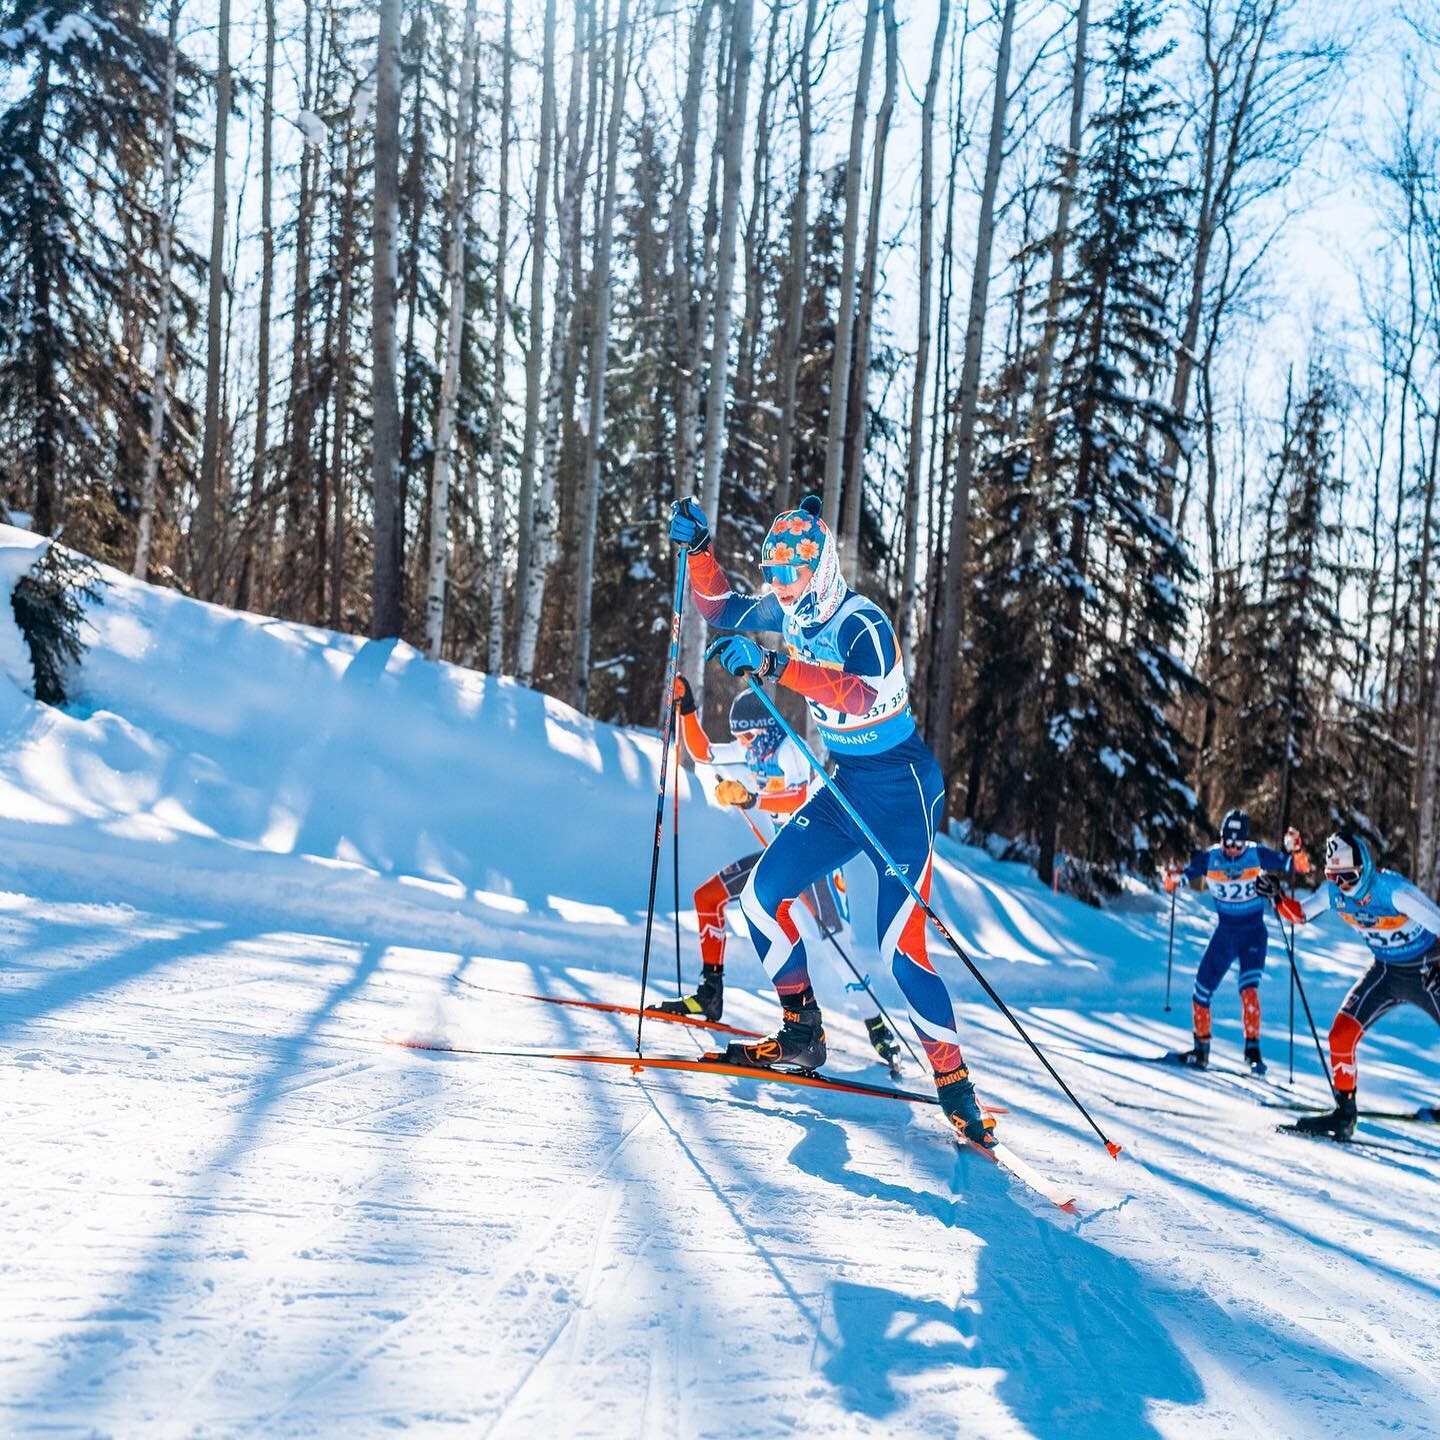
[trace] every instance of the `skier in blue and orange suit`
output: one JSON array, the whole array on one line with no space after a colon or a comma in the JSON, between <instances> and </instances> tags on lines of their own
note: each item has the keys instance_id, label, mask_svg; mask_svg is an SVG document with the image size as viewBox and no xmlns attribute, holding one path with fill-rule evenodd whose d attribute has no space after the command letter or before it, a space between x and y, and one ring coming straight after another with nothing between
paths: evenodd
<instances>
[{"instance_id":1,"label":"skier in blue and orange suit","mask_svg":"<svg viewBox=\"0 0 1440 1440\"><path fill-rule=\"evenodd\" d=\"M1265 921L1266 900L1257 887L1265 872L1282 871L1308 872L1309 865L1298 830L1291 826L1284 838L1285 854L1251 842L1249 818L1244 810L1232 809L1223 818L1219 844L1196 852L1183 870L1171 866L1164 874L1165 889L1173 893L1181 883L1206 879L1217 913L1217 925L1196 973L1192 998L1194 1048L1174 1055L1174 1060L1203 1070L1208 1067L1211 1042L1211 1006L1214 993L1232 966L1237 963L1246 1062L1256 1074L1266 1073L1260 1047L1261 1011L1258 987L1264 970L1268 943Z\"/></svg>"},{"instance_id":2,"label":"skier in blue and orange suit","mask_svg":"<svg viewBox=\"0 0 1440 1440\"><path fill-rule=\"evenodd\" d=\"M775 518L762 546L761 569L771 593L756 597L736 592L714 556L707 518L694 499L675 503L670 535L690 550L690 584L696 606L712 628L780 634L784 651L764 648L746 634L722 635L706 651L732 674L771 680L802 695L834 760L833 778L920 894L929 896L935 835L945 798L941 771L915 728L902 661L892 622L873 602L849 589L841 574L835 541L821 518L818 496ZM926 951L924 914L826 785L799 809L752 870L740 903L755 947L780 997L783 1023L777 1035L754 1044L729 1046L728 1057L739 1063L814 1069L826 1060L823 1020L811 986L805 944L784 906L812 883L863 853L872 860L878 877L876 931L908 1006L912 1025L932 1067L941 1106L959 1134L980 1144L993 1144L993 1121L983 1115L961 1053L952 1002Z\"/></svg>"},{"instance_id":3,"label":"skier in blue and orange suit","mask_svg":"<svg viewBox=\"0 0 1440 1440\"><path fill-rule=\"evenodd\" d=\"M1341 830L1327 837L1324 885L1303 899L1278 894L1278 887L1261 887L1275 902L1280 919L1299 925L1332 908L1367 941L1373 962L1347 994L1328 1034L1335 1110L1298 1120L1295 1130L1343 1141L1351 1138L1357 1119L1357 1046L1370 1027L1384 1014L1402 1004L1412 1004L1440 1024L1440 906L1397 872L1377 867L1364 840L1354 830Z\"/></svg>"}]
</instances>

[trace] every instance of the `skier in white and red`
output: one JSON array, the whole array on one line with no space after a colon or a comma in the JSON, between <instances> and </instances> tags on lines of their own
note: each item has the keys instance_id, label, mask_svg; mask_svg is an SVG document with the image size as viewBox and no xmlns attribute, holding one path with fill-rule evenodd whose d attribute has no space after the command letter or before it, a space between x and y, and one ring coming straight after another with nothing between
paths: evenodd
<instances>
[{"instance_id":1,"label":"skier in white and red","mask_svg":"<svg viewBox=\"0 0 1440 1440\"><path fill-rule=\"evenodd\" d=\"M1301 1119L1290 1129L1347 1141L1353 1133L1357 1118L1357 1047L1367 1030L1385 1013L1402 1004L1412 1004L1440 1023L1440 907L1399 873L1376 867L1365 841L1351 830L1330 834L1326 844L1325 884L1303 900L1279 894L1278 881L1263 885L1260 892L1272 898L1281 919L1300 925L1332 908L1365 939L1373 955L1372 963L1346 996L1328 1033L1335 1103L1334 1111Z\"/></svg>"},{"instance_id":2,"label":"skier in white and red","mask_svg":"<svg viewBox=\"0 0 1440 1440\"><path fill-rule=\"evenodd\" d=\"M780 635L784 651L766 649L743 633L721 636L706 651L732 674L771 680L804 696L820 733L835 760L834 778L921 895L929 895L935 835L944 799L943 779L912 718L904 669L892 623L880 608L845 585L833 536L820 518L820 498L808 495L799 509L777 515L764 541L759 564L771 593L756 597L737 592L714 556L707 518L694 499L676 503L669 535L690 550L690 588L698 610L713 628ZM909 1007L912 1024L931 1064L941 1106L958 1134L980 1145L993 1145L993 1120L983 1115L960 1050L952 1001L926 952L926 919L902 879L891 871L827 785L797 811L755 866L741 899L753 943L781 999L783 1024L777 1035L753 1045L728 1047L734 1063L817 1069L827 1058L823 1022L810 982L805 944L785 907L807 887L862 853L870 857L878 876L876 932Z\"/></svg>"}]
</instances>

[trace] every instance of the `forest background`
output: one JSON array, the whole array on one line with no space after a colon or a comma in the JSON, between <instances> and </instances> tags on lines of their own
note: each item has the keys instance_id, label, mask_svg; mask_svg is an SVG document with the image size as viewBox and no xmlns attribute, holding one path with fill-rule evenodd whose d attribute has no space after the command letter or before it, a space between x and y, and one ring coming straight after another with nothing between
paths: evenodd
<instances>
[{"instance_id":1,"label":"forest background","mask_svg":"<svg viewBox=\"0 0 1440 1440\"><path fill-rule=\"evenodd\" d=\"M665 525L675 497L700 495L732 573L755 585L758 541L775 510L819 492L851 579L896 617L922 729L948 774L950 816L1018 845L1044 877L1083 891L1203 843L1224 807L1243 804L1266 835L1352 824L1433 894L1440 879L1440 614L1435 571L1440 421L1440 10L1433 0L1076 0L64 0L0 0L0 508L85 554L217 603L413 643L429 655L516 677L606 720L656 723L674 571ZM702 676L698 622L688 619L684 655L714 734L723 731L729 681Z\"/></svg>"}]
</instances>

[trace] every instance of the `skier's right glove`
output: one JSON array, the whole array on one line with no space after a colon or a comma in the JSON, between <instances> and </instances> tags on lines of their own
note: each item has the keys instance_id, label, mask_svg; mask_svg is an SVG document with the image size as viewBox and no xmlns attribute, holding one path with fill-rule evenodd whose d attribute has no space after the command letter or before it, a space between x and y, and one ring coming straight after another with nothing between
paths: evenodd
<instances>
[{"instance_id":1,"label":"skier's right glove","mask_svg":"<svg viewBox=\"0 0 1440 1440\"><path fill-rule=\"evenodd\" d=\"M747 810L756 804L757 796L740 781L727 778L719 781L714 792L717 803L722 806L732 806Z\"/></svg>"},{"instance_id":2,"label":"skier's right glove","mask_svg":"<svg viewBox=\"0 0 1440 1440\"><path fill-rule=\"evenodd\" d=\"M753 674L760 679L772 677L778 680L788 664L788 656L766 649L744 635L728 634L713 640L705 652L706 661L718 661L732 676L743 677Z\"/></svg>"},{"instance_id":3,"label":"skier's right glove","mask_svg":"<svg viewBox=\"0 0 1440 1440\"><path fill-rule=\"evenodd\" d=\"M711 540L710 530L707 519L696 498L690 497L673 503L669 537L674 542L687 547L691 554L695 554L708 548Z\"/></svg>"},{"instance_id":4,"label":"skier's right glove","mask_svg":"<svg viewBox=\"0 0 1440 1440\"><path fill-rule=\"evenodd\" d=\"M674 687L674 697L682 716L695 714L697 709L688 679L683 674L677 674Z\"/></svg>"},{"instance_id":5,"label":"skier's right glove","mask_svg":"<svg viewBox=\"0 0 1440 1440\"><path fill-rule=\"evenodd\" d=\"M1166 868L1162 875L1162 883L1167 893L1173 893L1180 888L1183 878L1181 870L1173 865Z\"/></svg>"}]
</instances>

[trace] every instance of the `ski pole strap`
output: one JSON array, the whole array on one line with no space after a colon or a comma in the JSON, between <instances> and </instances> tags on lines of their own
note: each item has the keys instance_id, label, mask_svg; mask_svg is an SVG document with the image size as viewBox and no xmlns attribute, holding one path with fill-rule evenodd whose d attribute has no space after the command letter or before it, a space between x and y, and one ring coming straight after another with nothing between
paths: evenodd
<instances>
[{"instance_id":1,"label":"ski pole strap","mask_svg":"<svg viewBox=\"0 0 1440 1440\"><path fill-rule=\"evenodd\" d=\"M890 871L896 875L942 937L965 965L985 993L1005 1017L1099 1138L1113 1158L1118 1155L1122 1147L1108 1139L1083 1103L1077 1097L1027 1031L906 874L899 867L833 777L824 771L802 738L789 723L752 674L746 681L787 735L800 749Z\"/></svg>"}]
</instances>

